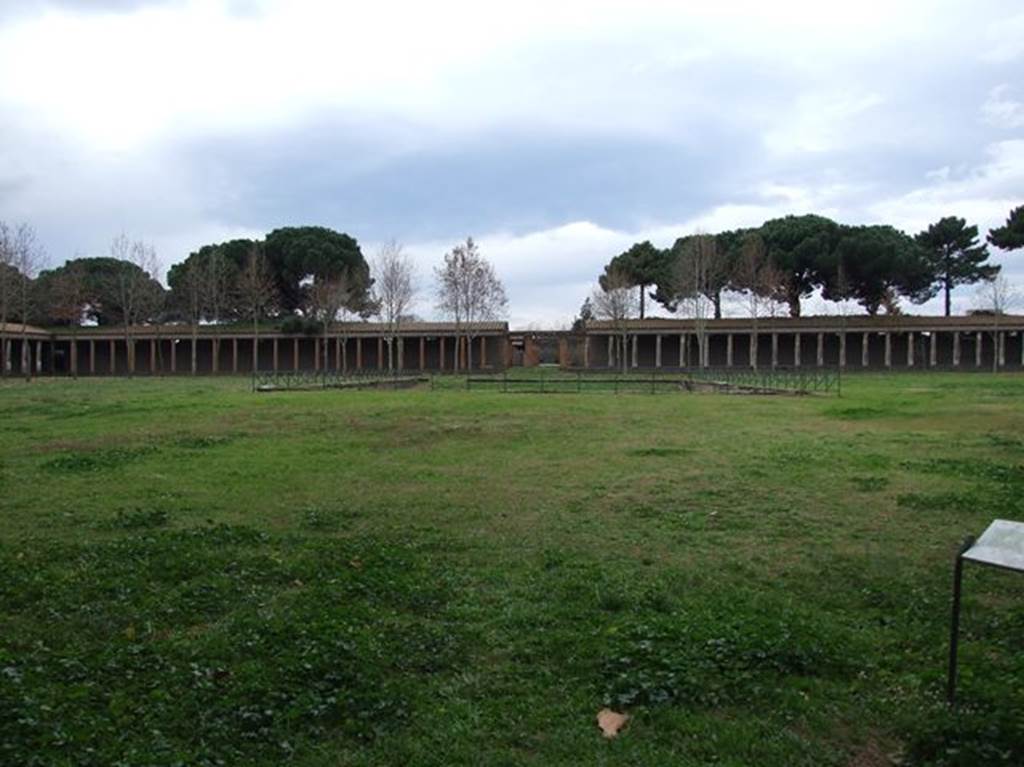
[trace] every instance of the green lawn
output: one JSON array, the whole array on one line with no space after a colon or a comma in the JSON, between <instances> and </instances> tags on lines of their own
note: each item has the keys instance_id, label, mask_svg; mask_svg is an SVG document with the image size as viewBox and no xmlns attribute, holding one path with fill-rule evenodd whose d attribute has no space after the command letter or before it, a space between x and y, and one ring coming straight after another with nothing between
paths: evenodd
<instances>
[{"instance_id":1,"label":"green lawn","mask_svg":"<svg viewBox=\"0 0 1024 767\"><path fill-rule=\"evenodd\" d=\"M729 395L537 395L439 390L250 393L247 380L49 380L0 386L0 765L430 765L612 764L839 765L1024 763L1024 579L974 567L966 571L960 711L948 714L943 702L952 554L966 533L978 533L995 517L1024 519L1024 376L974 374L845 377L842 397L748 397ZM633 716L618 740L602 740L594 716L606 704Z\"/></svg>"}]
</instances>

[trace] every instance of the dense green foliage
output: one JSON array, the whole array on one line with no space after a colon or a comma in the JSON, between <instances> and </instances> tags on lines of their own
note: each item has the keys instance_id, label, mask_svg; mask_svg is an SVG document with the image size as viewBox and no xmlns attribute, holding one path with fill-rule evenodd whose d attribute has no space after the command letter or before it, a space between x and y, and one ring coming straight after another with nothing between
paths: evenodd
<instances>
[{"instance_id":1,"label":"dense green foliage","mask_svg":"<svg viewBox=\"0 0 1024 767\"><path fill-rule=\"evenodd\" d=\"M33 285L35 315L34 320L43 324L77 324L84 319L102 325L114 325L123 321L124 312L119 282L136 276L151 296L148 302L159 307L163 304L165 291L161 284L132 263L110 257L84 257L69 260L58 268L41 272Z\"/></svg>"},{"instance_id":2,"label":"dense green foliage","mask_svg":"<svg viewBox=\"0 0 1024 767\"><path fill-rule=\"evenodd\" d=\"M865 765L1014 765L1024 761L1020 576L973 567L966 570L960 710L952 715L943 704L951 556L964 535L980 532L992 518L1024 516L1024 379L1014 375L908 374L846 377L842 397L775 398L704 395L508 395L465 392L457 380L437 391L251 393L240 380L59 380L0 385L0 763L15 765L203 764L306 765L602 764ZM618 740L602 740L593 717L606 704L634 717Z\"/></svg>"},{"instance_id":3,"label":"dense green foliage","mask_svg":"<svg viewBox=\"0 0 1024 767\"><path fill-rule=\"evenodd\" d=\"M258 242L246 239L237 239L221 243L204 245L181 262L173 265L168 270L167 279L171 292L171 303L179 315L188 318L190 299L189 294L190 269L203 276L199 280L208 286L211 280L222 284L223 302L218 308L219 320L230 321L245 317L244 307L239 306L232 286L236 285L252 249L261 246ZM209 301L203 301L204 309L208 309ZM214 320L210 315L206 319Z\"/></svg>"},{"instance_id":4,"label":"dense green foliage","mask_svg":"<svg viewBox=\"0 0 1024 767\"><path fill-rule=\"evenodd\" d=\"M304 282L308 279L336 278L341 272L347 274L356 290L350 309L357 312L366 302L371 283L369 267L355 239L346 234L323 227L285 227L274 230L266 236L264 247L276 281L282 309L286 312L293 312L305 304Z\"/></svg>"},{"instance_id":5,"label":"dense green foliage","mask_svg":"<svg viewBox=\"0 0 1024 767\"><path fill-rule=\"evenodd\" d=\"M840 231L840 238L834 249L833 268L822 268L825 298L855 299L872 315L898 295L910 297L915 302L926 300L934 295L930 289L934 272L925 254L909 236L889 226L869 226L865 227L843 227Z\"/></svg>"},{"instance_id":6,"label":"dense green foliage","mask_svg":"<svg viewBox=\"0 0 1024 767\"><path fill-rule=\"evenodd\" d=\"M944 298L945 315L949 316L951 312L951 290L958 285L975 283L981 280L994 278L999 271L999 267L985 263L989 255L986 246L978 242L978 227L967 225L964 219L950 216L942 219L917 235L916 240L925 249L930 267L929 274L933 283L942 291Z\"/></svg>"},{"instance_id":7,"label":"dense green foliage","mask_svg":"<svg viewBox=\"0 0 1024 767\"><path fill-rule=\"evenodd\" d=\"M1007 250L1013 250L1024 248L1024 204L1011 211L1004 226L991 230L988 237L988 241L997 247Z\"/></svg>"},{"instance_id":8,"label":"dense green foliage","mask_svg":"<svg viewBox=\"0 0 1024 767\"><path fill-rule=\"evenodd\" d=\"M722 292L753 292L787 305L791 316L801 316L801 302L818 290L828 300L854 300L873 315L882 307L895 312L901 296L917 304L931 299L940 288L945 294L947 316L950 310L950 291L955 287L994 278L1000 267L988 264L986 246L978 244L978 227L968 226L963 219L948 216L914 237L886 225L856 226L844 225L818 215L788 216L766 221L760 227L725 231L715 235L714 257L702 277L702 292L714 307L714 317L721 317ZM629 275L644 297L647 285L657 287L650 296L671 312L676 312L687 287L680 285L680 266L696 234L678 238L670 248L660 250L645 240L608 262L600 281L603 288L608 274L616 270ZM759 237L773 280L750 280L754 265L744 261L744 244L753 236ZM990 234L1005 243L1022 242L1013 213L1007 226Z\"/></svg>"},{"instance_id":9,"label":"dense green foliage","mask_svg":"<svg viewBox=\"0 0 1024 767\"><path fill-rule=\"evenodd\" d=\"M639 290L640 318L645 317L645 301L647 288L664 280L664 274L667 264L664 254L647 241L633 245L626 251L613 258L605 267L604 273L599 277L599 285L606 290L609 277L614 274L622 275L630 280Z\"/></svg>"}]
</instances>

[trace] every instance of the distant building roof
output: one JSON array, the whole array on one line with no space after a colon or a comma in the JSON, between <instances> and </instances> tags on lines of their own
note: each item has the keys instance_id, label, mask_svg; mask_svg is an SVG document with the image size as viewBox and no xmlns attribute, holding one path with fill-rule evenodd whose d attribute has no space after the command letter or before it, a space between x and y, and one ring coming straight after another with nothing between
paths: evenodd
<instances>
[{"instance_id":1,"label":"distant building roof","mask_svg":"<svg viewBox=\"0 0 1024 767\"><path fill-rule=\"evenodd\" d=\"M923 330L975 331L991 329L996 324L1002 329L1024 329L1024 316L1018 315L918 316L920 315L829 315L817 316L757 318L758 331L771 333L774 329L781 332L815 332L908 331ZM648 318L629 320L626 325L628 332L646 334L692 332L698 330L698 321L693 319ZM712 333L749 332L753 329L753 319L743 318L704 319L705 330ZM586 327L588 332L606 333L618 331L617 324L611 321L588 321Z\"/></svg>"}]
</instances>

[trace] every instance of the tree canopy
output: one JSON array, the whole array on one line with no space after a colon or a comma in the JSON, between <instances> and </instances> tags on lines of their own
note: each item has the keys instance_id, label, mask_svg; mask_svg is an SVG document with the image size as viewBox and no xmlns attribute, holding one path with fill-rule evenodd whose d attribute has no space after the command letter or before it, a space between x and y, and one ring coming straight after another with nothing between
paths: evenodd
<instances>
[{"instance_id":1,"label":"tree canopy","mask_svg":"<svg viewBox=\"0 0 1024 767\"><path fill-rule=\"evenodd\" d=\"M840 233L839 225L830 219L821 216L809 214L800 216L787 216L766 221L759 230L768 252L768 257L775 266L782 281L781 292L789 306L791 316L801 316L801 300L808 297L821 285L821 266L835 249Z\"/></svg>"},{"instance_id":2,"label":"tree canopy","mask_svg":"<svg viewBox=\"0 0 1024 767\"><path fill-rule=\"evenodd\" d=\"M903 295L915 302L921 302L931 297L932 272L925 253L911 237L888 225L844 226L839 229L839 239L834 252L828 260L832 268L821 265L823 296L832 300L854 299L863 306L869 315L875 315L884 304L890 312L895 310L897 295Z\"/></svg>"},{"instance_id":3,"label":"tree canopy","mask_svg":"<svg viewBox=\"0 0 1024 767\"><path fill-rule=\"evenodd\" d=\"M1024 204L1011 211L1004 226L991 230L988 236L989 243L1004 250L1015 250L1024 247Z\"/></svg>"},{"instance_id":4,"label":"tree canopy","mask_svg":"<svg viewBox=\"0 0 1024 767\"><path fill-rule=\"evenodd\" d=\"M987 247L978 241L978 226L968 226L964 218L945 217L918 234L915 239L925 252L933 287L932 296L937 291L942 291L944 298L945 315L949 316L951 312L951 290L958 285L969 284L993 278L999 271L999 267L985 263L989 256Z\"/></svg>"},{"instance_id":5,"label":"tree canopy","mask_svg":"<svg viewBox=\"0 0 1024 767\"><path fill-rule=\"evenodd\" d=\"M310 281L336 278L344 272L353 289L349 309L358 312L366 306L372 281L369 266L356 240L350 236L324 227L309 226L279 228L268 234L263 245L275 280L282 309L286 312L301 310L306 300Z\"/></svg>"},{"instance_id":6,"label":"tree canopy","mask_svg":"<svg viewBox=\"0 0 1024 767\"><path fill-rule=\"evenodd\" d=\"M162 306L166 292L160 283L134 263L111 257L83 257L69 260L58 268L41 272L35 283L37 321L47 324L77 324L79 320L88 320L100 325L112 325L121 321L123 310L116 286L123 277L130 276L146 291L151 304Z\"/></svg>"},{"instance_id":7,"label":"tree canopy","mask_svg":"<svg viewBox=\"0 0 1024 767\"><path fill-rule=\"evenodd\" d=\"M697 237L712 237L715 245L702 268L701 293L714 307L714 317L721 317L722 294L726 291L745 294L760 303L788 305L790 316L800 316L802 301L819 290L825 299L858 301L872 315L882 308L895 311L900 296L918 304L944 291L949 314L949 293L954 287L993 278L1000 267L987 263L988 251L978 240L978 229L960 218L946 217L913 238L889 225L847 226L822 216L808 214L766 220L760 227L729 230L712 235L694 234L677 238L671 247L660 251L648 241L638 243L609 262L599 280L604 287L611 272L628 277L632 285L654 284L657 290L651 296L669 311L676 312L682 304L678 281L679 269ZM1013 245L1021 235L1015 227L1024 226L1024 207L1014 210L1005 227L992 231L990 241ZM750 243L756 243L757 258L750 259Z\"/></svg>"},{"instance_id":8,"label":"tree canopy","mask_svg":"<svg viewBox=\"0 0 1024 767\"><path fill-rule=\"evenodd\" d=\"M666 268L669 260L667 254L654 246L648 241L633 244L629 249L615 257L606 266L598 281L604 290L613 274L617 281L628 280L630 285L639 289L639 306L640 318L645 317L645 294L648 287L664 282L666 275Z\"/></svg>"}]
</instances>

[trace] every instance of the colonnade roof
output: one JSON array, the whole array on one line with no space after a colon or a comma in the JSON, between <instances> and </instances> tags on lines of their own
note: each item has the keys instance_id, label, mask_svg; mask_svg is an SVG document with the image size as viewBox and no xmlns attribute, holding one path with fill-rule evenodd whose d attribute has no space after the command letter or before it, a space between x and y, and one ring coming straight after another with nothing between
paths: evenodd
<instances>
[{"instance_id":1,"label":"colonnade roof","mask_svg":"<svg viewBox=\"0 0 1024 767\"><path fill-rule=\"evenodd\" d=\"M17 335L19 336L24 335L36 339L49 339L52 335L51 331L31 325L25 325L18 323L0 323L0 334L11 336Z\"/></svg>"},{"instance_id":2,"label":"colonnade roof","mask_svg":"<svg viewBox=\"0 0 1024 767\"><path fill-rule=\"evenodd\" d=\"M504 322L455 323L441 322L410 322L399 324L397 335L408 337L466 334L477 336L489 336L504 335L508 333L508 324ZM122 339L125 334L124 327L115 325L62 328L37 329L43 338L58 340L66 340L72 337L84 340ZM355 322L351 323L336 323L327 331L330 337L340 336L377 338L392 334L387 323ZM160 325L140 325L132 328L132 335L137 338L164 337L188 338L193 334L193 326L188 324L164 324ZM253 338L252 326L244 323L234 323L230 325L203 324L194 330L199 336L225 338ZM312 338L321 337L322 333L286 333L275 327L259 327L259 337L270 339Z\"/></svg>"},{"instance_id":3,"label":"colonnade roof","mask_svg":"<svg viewBox=\"0 0 1024 767\"><path fill-rule=\"evenodd\" d=\"M989 330L996 326L1003 330L1024 329L1024 315L995 314L976 314L950 317L940 316L890 315L873 316L863 315L827 315L821 316L758 318L756 324L757 332L887 332L972 331ZM648 318L620 323L609 321L591 321L586 324L587 333L605 334L621 332L623 328L629 333L642 334L659 334L697 332L701 323L693 319ZM751 318L724 318L703 320L704 331L715 333L737 332L748 333L754 331L755 323Z\"/></svg>"}]
</instances>

